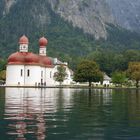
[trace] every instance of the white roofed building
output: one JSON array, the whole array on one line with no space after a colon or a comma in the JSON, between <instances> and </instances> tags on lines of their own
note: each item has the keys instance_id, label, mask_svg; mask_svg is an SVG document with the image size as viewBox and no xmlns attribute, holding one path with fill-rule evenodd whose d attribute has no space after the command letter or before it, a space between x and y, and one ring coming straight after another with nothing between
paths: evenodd
<instances>
[{"instance_id":1,"label":"white roofed building","mask_svg":"<svg viewBox=\"0 0 140 140\"><path fill-rule=\"evenodd\" d=\"M104 73L103 84L104 86L108 86L111 85L111 79L108 75Z\"/></svg>"}]
</instances>

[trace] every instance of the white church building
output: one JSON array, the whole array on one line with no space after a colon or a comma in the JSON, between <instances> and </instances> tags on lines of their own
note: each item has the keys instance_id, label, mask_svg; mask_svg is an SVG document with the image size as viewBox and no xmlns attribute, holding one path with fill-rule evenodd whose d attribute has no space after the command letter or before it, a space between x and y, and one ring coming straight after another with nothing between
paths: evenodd
<instances>
[{"instance_id":1,"label":"white church building","mask_svg":"<svg viewBox=\"0 0 140 140\"><path fill-rule=\"evenodd\" d=\"M73 77L73 73L71 69L69 69L67 63L64 63L60 61L56 58L52 58L47 56L46 51L46 46L48 42L46 38L43 37L39 39L39 46L40 44L39 50L39 54L35 54L31 52L28 52L28 48L29 42L28 38L24 35L19 40L19 51L14 53L9 56L6 71L6 86L52 86L59 85L59 82L55 81L55 80L54 76L57 71L57 67L61 65L62 65L66 68L66 72L67 74L62 84L65 85L69 85L73 82L72 77Z\"/></svg>"}]
</instances>

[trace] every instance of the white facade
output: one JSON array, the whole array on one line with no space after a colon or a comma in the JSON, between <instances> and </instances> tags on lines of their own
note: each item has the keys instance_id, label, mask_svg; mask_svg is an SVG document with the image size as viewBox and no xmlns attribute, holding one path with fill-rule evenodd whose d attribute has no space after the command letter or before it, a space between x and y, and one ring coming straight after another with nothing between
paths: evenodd
<instances>
[{"instance_id":1,"label":"white facade","mask_svg":"<svg viewBox=\"0 0 140 140\"><path fill-rule=\"evenodd\" d=\"M38 66L26 65L7 65L6 76L6 85L9 86L52 86L59 85L59 82L55 81L54 76L54 75L57 71L57 66L56 66L52 68L47 68ZM62 83L62 85L69 85L73 82L69 68L66 67L66 71L67 75L65 79Z\"/></svg>"},{"instance_id":2,"label":"white facade","mask_svg":"<svg viewBox=\"0 0 140 140\"><path fill-rule=\"evenodd\" d=\"M24 65L7 65L6 74L6 85L12 86L16 86L14 85L18 86L20 82L21 85L24 85L24 80L22 76L21 75L21 70L25 69L24 68Z\"/></svg>"}]
</instances>

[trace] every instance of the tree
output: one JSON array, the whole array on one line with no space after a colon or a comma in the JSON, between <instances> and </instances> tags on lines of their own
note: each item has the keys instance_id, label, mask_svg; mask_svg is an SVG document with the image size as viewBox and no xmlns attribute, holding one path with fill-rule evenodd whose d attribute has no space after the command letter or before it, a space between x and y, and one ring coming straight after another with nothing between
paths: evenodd
<instances>
[{"instance_id":1,"label":"tree","mask_svg":"<svg viewBox=\"0 0 140 140\"><path fill-rule=\"evenodd\" d=\"M0 80L4 80L5 82L6 78L6 70L2 70L1 72L0 70Z\"/></svg>"},{"instance_id":2,"label":"tree","mask_svg":"<svg viewBox=\"0 0 140 140\"><path fill-rule=\"evenodd\" d=\"M88 60L83 60L77 67L77 68L74 74L74 80L77 82L89 82L89 87L91 87L91 83L94 82L98 82L103 80L103 74L100 70L97 64L96 63L96 62Z\"/></svg>"},{"instance_id":3,"label":"tree","mask_svg":"<svg viewBox=\"0 0 140 140\"><path fill-rule=\"evenodd\" d=\"M122 86L123 82L124 83L126 79L126 74L123 72L114 72L112 75L112 82L116 84L118 84Z\"/></svg>"},{"instance_id":4,"label":"tree","mask_svg":"<svg viewBox=\"0 0 140 140\"><path fill-rule=\"evenodd\" d=\"M67 75L66 70L66 68L62 65L58 66L57 67L57 71L54 75L55 82L56 81L58 81L60 84L61 85Z\"/></svg>"},{"instance_id":5,"label":"tree","mask_svg":"<svg viewBox=\"0 0 140 140\"><path fill-rule=\"evenodd\" d=\"M124 58L126 61L127 62L133 62L140 61L140 52L137 50L127 50L124 54Z\"/></svg>"},{"instance_id":6,"label":"tree","mask_svg":"<svg viewBox=\"0 0 140 140\"><path fill-rule=\"evenodd\" d=\"M128 68L128 76L129 76L131 80L135 80L136 82L136 87L138 88L139 87L140 75L140 62L130 62Z\"/></svg>"},{"instance_id":7,"label":"tree","mask_svg":"<svg viewBox=\"0 0 140 140\"><path fill-rule=\"evenodd\" d=\"M0 71L7 69L6 68L7 61L3 59L1 59L0 62Z\"/></svg>"}]
</instances>

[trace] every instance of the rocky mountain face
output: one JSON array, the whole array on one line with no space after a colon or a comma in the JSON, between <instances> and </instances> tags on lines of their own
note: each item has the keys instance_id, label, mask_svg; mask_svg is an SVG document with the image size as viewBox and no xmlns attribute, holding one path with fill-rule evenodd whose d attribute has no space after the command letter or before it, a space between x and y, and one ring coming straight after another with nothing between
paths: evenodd
<instances>
[{"instance_id":1,"label":"rocky mountain face","mask_svg":"<svg viewBox=\"0 0 140 140\"><path fill-rule=\"evenodd\" d=\"M87 33L94 34L96 39L99 39L100 37L105 38L107 37L106 26L107 23L114 24L114 20L111 12L108 5L105 1L106 0L49 0L50 3L53 10L66 20L72 23L75 28L75 26L81 28Z\"/></svg>"},{"instance_id":2,"label":"rocky mountain face","mask_svg":"<svg viewBox=\"0 0 140 140\"><path fill-rule=\"evenodd\" d=\"M13 8L19 10L18 7L22 4L21 8L23 7L25 9L20 9L26 11L26 5L28 9L29 8L32 8L28 11L32 14L33 18L31 20L37 21L36 22L36 26L41 26L50 23L50 18L46 8L46 4L50 4L51 7L54 12L59 15L65 20L71 23L74 27L78 27L82 29L86 33L92 34L94 35L96 39L103 38L107 39L107 33L106 28L108 24L111 24L118 25L129 30L134 31L140 31L140 9L139 11L140 4L140 0L41 0L38 2L35 0L31 2L30 2L26 0L0 0L1 5L0 14L0 15L5 16L11 13ZM27 4L32 4L33 5L29 5Z\"/></svg>"}]
</instances>

